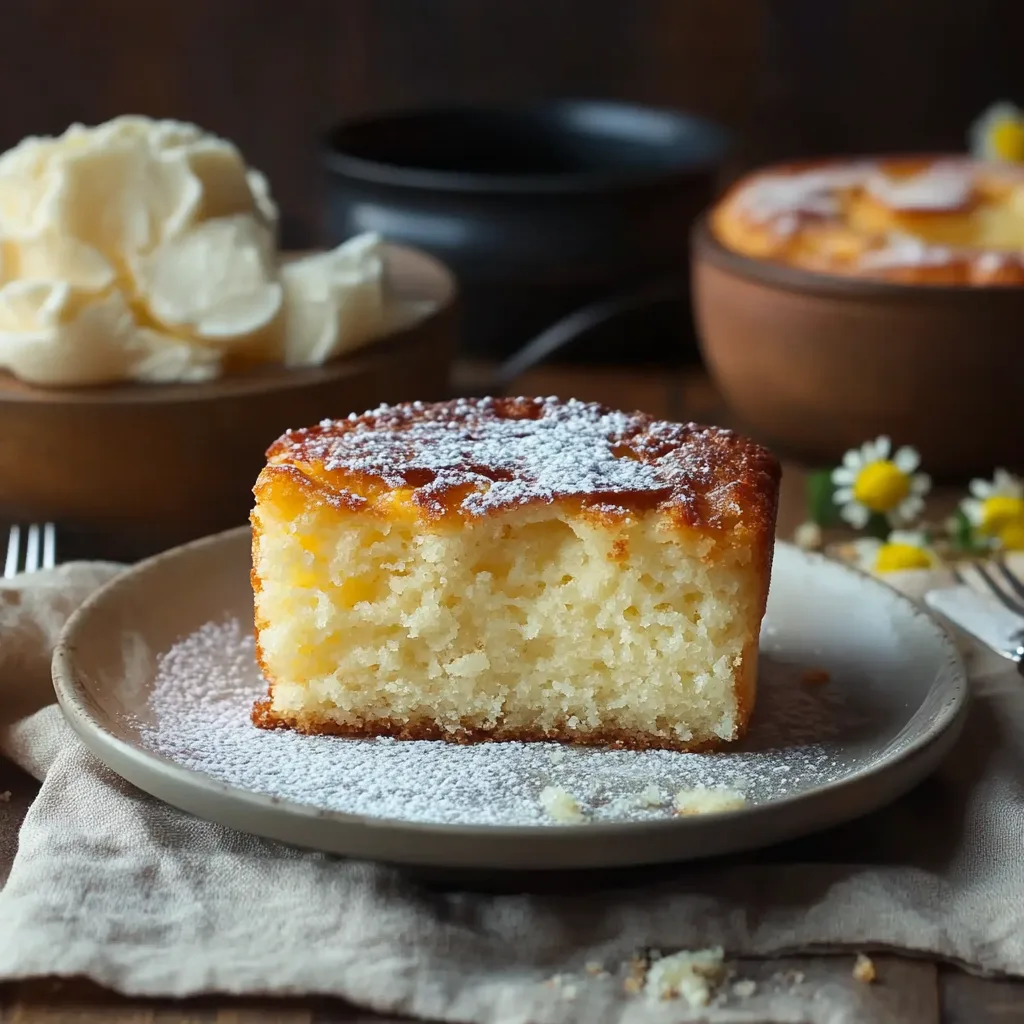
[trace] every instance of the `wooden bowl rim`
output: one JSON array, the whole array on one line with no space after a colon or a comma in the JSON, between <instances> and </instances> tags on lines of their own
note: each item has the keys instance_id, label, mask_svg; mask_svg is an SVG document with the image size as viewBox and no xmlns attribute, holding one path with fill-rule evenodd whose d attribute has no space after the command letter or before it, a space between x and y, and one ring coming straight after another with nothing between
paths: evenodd
<instances>
[{"instance_id":1,"label":"wooden bowl rim","mask_svg":"<svg viewBox=\"0 0 1024 1024\"><path fill-rule=\"evenodd\" d=\"M394 331L377 341L319 366L290 369L274 364L204 382L173 384L149 384L130 382L79 388L46 388L15 382L16 387L9 390L0 384L0 403L10 404L31 403L37 406L89 406L93 407L206 403L255 396L325 384L354 374L366 366L392 356L426 327L450 311L458 298L458 283L453 271L437 258L418 248L384 242L385 256L410 258L429 269L436 280L438 305L406 327ZM282 261L307 254L281 253Z\"/></svg>"},{"instance_id":2,"label":"wooden bowl rim","mask_svg":"<svg viewBox=\"0 0 1024 1024\"><path fill-rule=\"evenodd\" d=\"M1024 303L1024 285L926 284L851 277L810 270L742 254L728 248L715 237L710 227L710 210L697 219L691 231L691 248L696 264L702 261L734 275L778 290L881 303L920 303L924 301L958 304L978 302L1002 302L1011 305Z\"/></svg>"}]
</instances>

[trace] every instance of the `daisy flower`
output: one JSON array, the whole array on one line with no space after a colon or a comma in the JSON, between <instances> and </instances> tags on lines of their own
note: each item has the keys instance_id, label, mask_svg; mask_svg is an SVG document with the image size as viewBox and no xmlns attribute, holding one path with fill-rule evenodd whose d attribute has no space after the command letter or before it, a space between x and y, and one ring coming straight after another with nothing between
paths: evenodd
<instances>
[{"instance_id":1,"label":"daisy flower","mask_svg":"<svg viewBox=\"0 0 1024 1024\"><path fill-rule=\"evenodd\" d=\"M940 561L930 546L924 533L916 531L892 531L884 542L869 537L856 541L855 549L858 565L865 571L878 574L910 570L924 570L935 568Z\"/></svg>"},{"instance_id":2,"label":"daisy flower","mask_svg":"<svg viewBox=\"0 0 1024 1024\"><path fill-rule=\"evenodd\" d=\"M914 449L904 446L892 453L890 438L882 436L844 454L843 464L832 472L832 481L835 486L834 501L839 507L842 518L857 529L863 529L873 514L883 516L893 525L912 521L924 508L924 495L930 490L931 482L928 475L916 472L920 464L920 457Z\"/></svg>"},{"instance_id":3,"label":"daisy flower","mask_svg":"<svg viewBox=\"0 0 1024 1024\"><path fill-rule=\"evenodd\" d=\"M1003 101L993 104L972 124L969 133L970 150L975 157L986 160L1010 162L1024 162L1024 112L1012 103Z\"/></svg>"},{"instance_id":4,"label":"daisy flower","mask_svg":"<svg viewBox=\"0 0 1024 1024\"><path fill-rule=\"evenodd\" d=\"M996 469L992 481L977 479L970 481L970 496L961 502L960 508L978 534L996 546L1008 550L1024 550L1024 481L1003 469Z\"/></svg>"}]
</instances>

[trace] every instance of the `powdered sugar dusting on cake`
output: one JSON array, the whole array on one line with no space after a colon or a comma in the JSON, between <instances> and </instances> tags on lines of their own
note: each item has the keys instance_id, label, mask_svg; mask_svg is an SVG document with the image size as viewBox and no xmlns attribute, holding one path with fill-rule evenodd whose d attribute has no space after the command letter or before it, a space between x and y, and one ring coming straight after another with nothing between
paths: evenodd
<instances>
[{"instance_id":1,"label":"powdered sugar dusting on cake","mask_svg":"<svg viewBox=\"0 0 1024 1024\"><path fill-rule=\"evenodd\" d=\"M890 209L898 211L952 211L962 209L971 202L975 191L974 174L970 167L960 163L949 162L931 165L919 173L904 177L892 177L879 171L869 174L863 185L867 192Z\"/></svg>"},{"instance_id":2,"label":"powdered sugar dusting on cake","mask_svg":"<svg viewBox=\"0 0 1024 1024\"><path fill-rule=\"evenodd\" d=\"M842 208L841 195L848 191L861 189L894 211L949 211L962 209L971 202L975 189L975 173L970 163L947 161L928 166L917 174L899 176L889 175L878 163L864 162L803 170L779 171L758 175L739 188L735 200L738 209L753 221L772 224L777 234L787 236L798 230L801 220L814 217L831 218L839 216Z\"/></svg>"},{"instance_id":3,"label":"powdered sugar dusting on cake","mask_svg":"<svg viewBox=\"0 0 1024 1024\"><path fill-rule=\"evenodd\" d=\"M850 196L865 195L899 215L954 213L969 210L979 193L980 164L953 158L922 165L907 174L907 164L867 161L818 167L783 169L757 174L737 187L732 202L739 215L771 231L778 245L790 245L810 221L840 221ZM933 244L899 231L867 238L868 250L849 264L868 276L885 276L892 271L941 268L961 272L967 279L980 283L1017 282L1024 267L1024 253L980 249L976 247ZM1006 187L1013 187L1018 179L985 164L984 174L991 178L1006 178Z\"/></svg>"},{"instance_id":4,"label":"powdered sugar dusting on cake","mask_svg":"<svg viewBox=\"0 0 1024 1024\"><path fill-rule=\"evenodd\" d=\"M837 216L840 211L838 195L839 191L859 185L876 167L872 164L830 167L798 172L765 174L750 181L737 193L736 202L744 214L757 222L766 223L778 219L777 227L782 234L795 232L800 218Z\"/></svg>"},{"instance_id":5,"label":"powdered sugar dusting on cake","mask_svg":"<svg viewBox=\"0 0 1024 1024\"><path fill-rule=\"evenodd\" d=\"M333 811L387 819L435 823L558 826L537 801L546 786L558 787L571 794L585 812L587 821L640 820L673 816L670 795L686 788L732 789L743 793L749 805L783 797L839 779L849 771L840 749L843 735L863 724L846 704L842 686L808 687L799 682L803 667L762 657L759 705L748 740L734 752L710 754L559 747L546 743L488 743L464 746L436 742L306 736L290 731L268 731L255 728L248 717L252 703L266 688L255 661L250 624L233 621L204 625L160 657L147 720L136 723L143 743L155 753L235 787ZM654 792L666 795L662 804L652 798Z\"/></svg>"},{"instance_id":6,"label":"powdered sugar dusting on cake","mask_svg":"<svg viewBox=\"0 0 1024 1024\"><path fill-rule=\"evenodd\" d=\"M737 514L742 506L736 491L744 478L756 475L752 492L778 474L774 458L761 447L719 428L664 422L642 413L623 413L592 403L550 397L461 399L439 404L412 403L382 407L357 416L287 433L269 451L269 465L293 465L323 480L354 478L379 482L391 489L409 488L413 503L440 515L452 501L468 517L564 498L576 498L609 512L648 508L664 503L692 504L705 498L704 513Z\"/></svg>"},{"instance_id":7,"label":"powdered sugar dusting on cake","mask_svg":"<svg viewBox=\"0 0 1024 1024\"><path fill-rule=\"evenodd\" d=\"M883 247L869 251L860 258L860 266L867 270L877 270L901 267L945 266L954 258L953 250L945 246L929 244L914 236L899 234L892 234Z\"/></svg>"}]
</instances>

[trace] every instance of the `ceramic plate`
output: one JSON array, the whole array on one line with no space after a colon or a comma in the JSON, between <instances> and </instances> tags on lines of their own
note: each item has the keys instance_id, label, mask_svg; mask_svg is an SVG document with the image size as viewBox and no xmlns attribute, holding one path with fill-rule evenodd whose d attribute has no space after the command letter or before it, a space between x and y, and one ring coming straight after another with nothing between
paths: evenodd
<instances>
[{"instance_id":1,"label":"ceramic plate","mask_svg":"<svg viewBox=\"0 0 1024 1024\"><path fill-rule=\"evenodd\" d=\"M903 596L856 571L784 544L778 546L762 640L758 706L747 740L728 752L713 754L612 751L510 743L473 745L312 737L256 730L247 719L252 702L265 689L253 656L248 528L197 541L136 566L95 594L69 621L54 657L55 690L71 725L100 760L139 788L190 813L243 831L333 853L437 868L536 869L595 868L684 860L763 846L852 819L894 799L927 775L950 749L961 727L968 697L963 666L955 648L937 624ZM680 816L672 811L677 793L719 788L744 795L742 808L721 813ZM549 786L572 795L584 817L575 825L555 821L542 806L540 795Z\"/></svg>"}]
</instances>

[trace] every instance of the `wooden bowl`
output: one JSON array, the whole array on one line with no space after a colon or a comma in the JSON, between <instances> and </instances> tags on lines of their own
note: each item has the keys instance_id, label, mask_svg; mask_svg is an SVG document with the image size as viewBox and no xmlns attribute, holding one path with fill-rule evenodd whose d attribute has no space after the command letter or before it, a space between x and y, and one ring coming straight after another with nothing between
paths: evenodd
<instances>
[{"instance_id":1,"label":"wooden bowl","mask_svg":"<svg viewBox=\"0 0 1024 1024\"><path fill-rule=\"evenodd\" d=\"M82 389L45 389L27 385L8 376L0 377L0 517L9 521L50 521L99 532L136 531L167 545L246 522L252 502L251 488L264 461L265 450L284 430L370 408L380 403L446 397L456 340L457 287L452 273L434 258L410 248L388 244L385 255L388 277L399 296L436 302L434 311L403 331L320 367L293 370L270 366L200 384L160 385L126 384Z\"/></svg>"},{"instance_id":2,"label":"wooden bowl","mask_svg":"<svg viewBox=\"0 0 1024 1024\"><path fill-rule=\"evenodd\" d=\"M740 255L720 245L702 218L692 233L694 304L699 340L708 370L745 429L783 454L810 464L837 464L845 451L881 434L919 449L925 469L940 479L956 483L973 475L990 475L995 466L1024 470L1024 420L1019 407L1024 378L1024 287L910 285L825 275Z\"/></svg>"}]
</instances>

